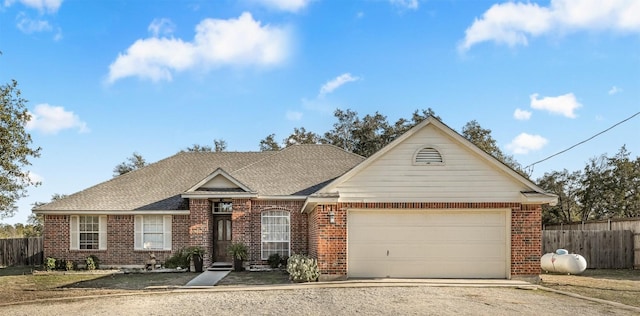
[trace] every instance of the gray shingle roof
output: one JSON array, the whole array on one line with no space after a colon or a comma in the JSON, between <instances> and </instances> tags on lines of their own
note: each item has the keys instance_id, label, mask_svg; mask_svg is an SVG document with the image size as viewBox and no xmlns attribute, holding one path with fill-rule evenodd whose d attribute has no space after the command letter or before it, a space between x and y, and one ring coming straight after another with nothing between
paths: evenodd
<instances>
[{"instance_id":1,"label":"gray shingle roof","mask_svg":"<svg viewBox=\"0 0 640 316\"><path fill-rule=\"evenodd\" d=\"M64 198L39 207L37 211L116 211L139 210L167 210L188 209L180 195L220 168L236 179L262 196L285 195L309 195L363 161L363 157L350 153L331 145L296 145L276 152L182 152L142 168L117 177Z\"/></svg>"}]
</instances>

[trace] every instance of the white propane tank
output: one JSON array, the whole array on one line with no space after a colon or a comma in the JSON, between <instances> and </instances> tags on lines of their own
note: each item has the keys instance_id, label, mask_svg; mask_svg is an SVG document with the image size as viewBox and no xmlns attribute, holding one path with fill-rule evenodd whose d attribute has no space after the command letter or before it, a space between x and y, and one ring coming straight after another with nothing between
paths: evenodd
<instances>
[{"instance_id":1,"label":"white propane tank","mask_svg":"<svg viewBox=\"0 0 640 316\"><path fill-rule=\"evenodd\" d=\"M580 255L576 254L569 254L567 250L563 249L559 249L554 253L548 253L542 256L541 261L540 259L541 268L547 272L555 272L573 274L579 274L585 271L587 267L587 263L584 257Z\"/></svg>"}]
</instances>

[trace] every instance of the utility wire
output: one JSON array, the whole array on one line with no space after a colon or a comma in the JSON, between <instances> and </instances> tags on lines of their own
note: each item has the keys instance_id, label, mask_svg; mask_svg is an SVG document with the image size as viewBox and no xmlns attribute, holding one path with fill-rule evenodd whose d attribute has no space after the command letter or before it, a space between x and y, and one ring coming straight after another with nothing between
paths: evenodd
<instances>
[{"instance_id":1,"label":"utility wire","mask_svg":"<svg viewBox=\"0 0 640 316\"><path fill-rule=\"evenodd\" d=\"M566 149L545 158L541 160L535 162L523 168L526 169L532 167L537 164L545 161L559 155L564 153L580 145L589 141L602 134L631 119L635 117L636 116L640 115L640 112L637 112L629 117L598 133Z\"/></svg>"}]
</instances>

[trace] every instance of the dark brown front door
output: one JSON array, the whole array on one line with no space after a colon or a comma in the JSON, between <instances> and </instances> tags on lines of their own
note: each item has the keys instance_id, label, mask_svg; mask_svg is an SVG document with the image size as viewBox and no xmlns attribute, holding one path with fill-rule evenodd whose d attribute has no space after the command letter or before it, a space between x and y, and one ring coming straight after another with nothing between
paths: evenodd
<instances>
[{"instance_id":1,"label":"dark brown front door","mask_svg":"<svg viewBox=\"0 0 640 316\"><path fill-rule=\"evenodd\" d=\"M232 262L231 257L228 253L227 249L231 242L232 232L232 228L231 215L214 215L214 257L214 262Z\"/></svg>"}]
</instances>

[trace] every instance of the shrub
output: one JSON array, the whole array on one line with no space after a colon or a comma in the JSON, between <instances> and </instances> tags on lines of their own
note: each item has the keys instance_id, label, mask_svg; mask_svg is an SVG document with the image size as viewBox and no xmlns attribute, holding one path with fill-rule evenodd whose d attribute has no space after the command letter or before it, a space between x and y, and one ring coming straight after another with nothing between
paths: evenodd
<instances>
[{"instance_id":1,"label":"shrub","mask_svg":"<svg viewBox=\"0 0 640 316\"><path fill-rule=\"evenodd\" d=\"M47 257L45 261L45 267L47 271L51 271L56 269L56 259L51 257Z\"/></svg>"},{"instance_id":2,"label":"shrub","mask_svg":"<svg viewBox=\"0 0 640 316\"><path fill-rule=\"evenodd\" d=\"M68 271L72 271L77 269L77 263L72 260L66 260L65 263L65 270Z\"/></svg>"},{"instance_id":3,"label":"shrub","mask_svg":"<svg viewBox=\"0 0 640 316\"><path fill-rule=\"evenodd\" d=\"M236 242L231 244L228 248L228 252L232 257L235 260L246 260L248 256L248 248L244 243L240 242Z\"/></svg>"},{"instance_id":4,"label":"shrub","mask_svg":"<svg viewBox=\"0 0 640 316\"><path fill-rule=\"evenodd\" d=\"M86 267L87 270L95 270L99 268L99 259L94 255L90 255L85 259Z\"/></svg>"},{"instance_id":5,"label":"shrub","mask_svg":"<svg viewBox=\"0 0 640 316\"><path fill-rule=\"evenodd\" d=\"M165 261L164 266L167 268L174 269L179 267L184 268L188 268L190 265L190 259L188 251L186 249L182 248L174 253L174 254Z\"/></svg>"},{"instance_id":6,"label":"shrub","mask_svg":"<svg viewBox=\"0 0 640 316\"><path fill-rule=\"evenodd\" d=\"M59 270L62 271L66 270L66 260L62 259L55 259L55 270Z\"/></svg>"},{"instance_id":7,"label":"shrub","mask_svg":"<svg viewBox=\"0 0 640 316\"><path fill-rule=\"evenodd\" d=\"M281 258L279 254L278 253L274 253L269 256L268 261L269 266L274 269L278 268L280 266Z\"/></svg>"},{"instance_id":8,"label":"shrub","mask_svg":"<svg viewBox=\"0 0 640 316\"><path fill-rule=\"evenodd\" d=\"M290 279L295 282L308 282L315 281L319 278L320 274L316 259L307 257L308 256L296 254L289 257L287 265L287 271L290 275Z\"/></svg>"},{"instance_id":9,"label":"shrub","mask_svg":"<svg viewBox=\"0 0 640 316\"><path fill-rule=\"evenodd\" d=\"M280 264L281 266L286 268L287 266L288 258L290 257L286 256L282 256L280 259Z\"/></svg>"}]
</instances>

